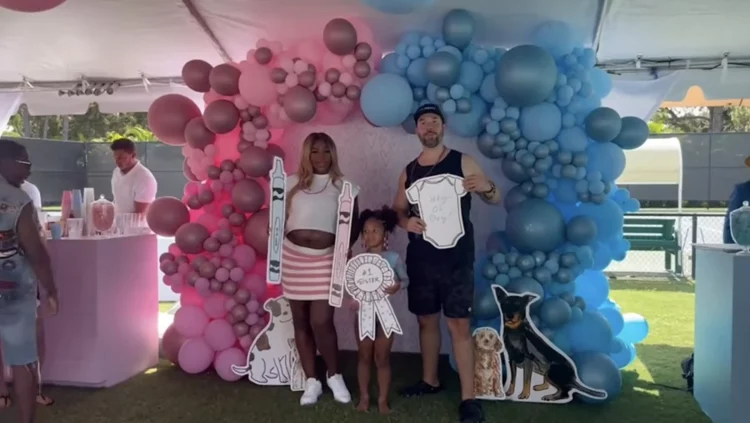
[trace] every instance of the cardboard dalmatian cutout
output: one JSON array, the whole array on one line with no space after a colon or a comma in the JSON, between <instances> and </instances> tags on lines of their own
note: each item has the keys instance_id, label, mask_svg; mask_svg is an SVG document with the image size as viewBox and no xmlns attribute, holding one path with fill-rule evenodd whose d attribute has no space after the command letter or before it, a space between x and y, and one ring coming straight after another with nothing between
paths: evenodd
<instances>
[{"instance_id":1,"label":"cardboard dalmatian cutout","mask_svg":"<svg viewBox=\"0 0 750 423\"><path fill-rule=\"evenodd\" d=\"M366 338L374 340L376 335L376 324L378 320L386 336L390 337L392 333L403 334L402 330L385 290L388 287L394 284L394 272L386 259L376 254L360 254L349 261L346 267L345 286L348 293L359 303L358 320L360 341Z\"/></svg>"},{"instance_id":2,"label":"cardboard dalmatian cutout","mask_svg":"<svg viewBox=\"0 0 750 423\"><path fill-rule=\"evenodd\" d=\"M475 389L480 399L507 400L521 402L562 404L572 401L574 393L597 399L607 399L607 392L586 386L580 379L574 362L541 333L531 319L530 308L533 303L541 299L536 294L529 292L518 294L509 293L498 284L491 287L503 323L499 332L487 327L479 328L474 332L475 351L479 351L475 368ZM502 376L507 376L501 384L504 392L497 392L497 381L503 381ZM502 362L506 362L507 375L501 375ZM491 371L491 366L495 366L495 372ZM487 354L486 360L481 354Z\"/></svg>"},{"instance_id":3,"label":"cardboard dalmatian cutout","mask_svg":"<svg viewBox=\"0 0 750 423\"><path fill-rule=\"evenodd\" d=\"M418 207L419 216L426 222L426 228L422 235L427 242L439 249L447 249L455 247L460 239L466 234L462 218L461 197L468 194L463 185L463 178L450 174L441 174L420 179L413 183L406 191L408 201Z\"/></svg>"},{"instance_id":4,"label":"cardboard dalmatian cutout","mask_svg":"<svg viewBox=\"0 0 750 423\"><path fill-rule=\"evenodd\" d=\"M336 229L331 282L329 292L329 304L333 307L339 307L342 305L344 293L344 280L350 246L351 224L355 197L353 194L353 188L350 182L344 181L338 201L338 205L337 230Z\"/></svg>"},{"instance_id":5,"label":"cardboard dalmatian cutout","mask_svg":"<svg viewBox=\"0 0 750 423\"><path fill-rule=\"evenodd\" d=\"M263 308L270 313L271 317L268 323L253 342L249 350L246 367L232 366L232 371L239 376L248 376L249 380L257 385L272 386L290 385L291 389L297 391L304 390L305 379L294 342L294 334L291 310L288 300L282 296L266 300Z\"/></svg>"},{"instance_id":6,"label":"cardboard dalmatian cutout","mask_svg":"<svg viewBox=\"0 0 750 423\"><path fill-rule=\"evenodd\" d=\"M282 249L285 231L286 209L286 182L287 176L284 170L284 161L279 157L274 157L273 167L269 173L270 185L269 184L270 193L269 198L271 199L270 208L270 234L268 242L267 273L267 282L271 284L281 284L282 260Z\"/></svg>"}]
</instances>

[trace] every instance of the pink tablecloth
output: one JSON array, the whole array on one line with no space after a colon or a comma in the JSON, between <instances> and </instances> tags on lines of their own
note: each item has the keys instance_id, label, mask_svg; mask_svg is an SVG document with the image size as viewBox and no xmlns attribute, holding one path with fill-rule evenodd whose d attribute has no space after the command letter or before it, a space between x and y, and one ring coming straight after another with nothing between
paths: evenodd
<instances>
[{"instance_id":1,"label":"pink tablecloth","mask_svg":"<svg viewBox=\"0 0 750 423\"><path fill-rule=\"evenodd\" d=\"M57 286L59 291L60 311L57 316L45 318L47 357L43 372L43 381L50 384L89 387L109 387L126 380L158 364L158 273L157 240L154 234L114 238L107 238L50 240L49 244Z\"/></svg>"}]
</instances>

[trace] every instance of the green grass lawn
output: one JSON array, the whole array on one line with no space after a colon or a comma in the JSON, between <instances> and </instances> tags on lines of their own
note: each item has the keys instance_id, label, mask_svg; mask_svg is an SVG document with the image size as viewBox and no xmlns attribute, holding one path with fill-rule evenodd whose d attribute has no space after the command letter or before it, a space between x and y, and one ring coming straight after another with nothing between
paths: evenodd
<instances>
[{"instance_id":1,"label":"green grass lawn","mask_svg":"<svg viewBox=\"0 0 750 423\"><path fill-rule=\"evenodd\" d=\"M365 414L356 413L351 406L334 403L329 392L315 407L302 409L298 405L299 394L285 388L259 387L245 381L226 384L210 373L194 376L187 375L166 362L127 382L112 389L92 390L50 387L47 392L58 400L55 406L41 411L42 422L67 423L171 423L300 422L312 423L359 422L455 422L458 393L457 375L451 370L446 357L441 364L442 378L447 388L445 392L433 397L407 400L393 396L392 401L395 413L387 418L373 412ZM693 286L685 282L630 282L614 281L612 285L612 296L626 312L637 312L647 317L651 328L650 336L644 344L638 346L638 360L623 372L624 384L622 394L610 404L601 406L574 404L560 405L515 404L506 402L484 403L488 422L539 423L605 422L610 423L698 423L709 422L690 395L682 390L685 386L679 366L680 361L691 352L693 340L693 317L694 303ZM393 361L394 389L416 380L420 374L419 358L412 355L397 355ZM355 361L352 353L344 353L345 374L349 387L355 387Z\"/></svg>"}]
</instances>

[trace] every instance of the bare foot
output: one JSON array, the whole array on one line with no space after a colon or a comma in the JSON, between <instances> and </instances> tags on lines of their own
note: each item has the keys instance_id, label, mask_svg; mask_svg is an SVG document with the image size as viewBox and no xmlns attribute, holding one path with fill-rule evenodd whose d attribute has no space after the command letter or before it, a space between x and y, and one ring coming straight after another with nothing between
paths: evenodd
<instances>
[{"instance_id":1,"label":"bare foot","mask_svg":"<svg viewBox=\"0 0 750 423\"><path fill-rule=\"evenodd\" d=\"M0 410L3 409L10 408L12 405L12 401L10 395L7 393L3 394L0 394Z\"/></svg>"},{"instance_id":2,"label":"bare foot","mask_svg":"<svg viewBox=\"0 0 750 423\"><path fill-rule=\"evenodd\" d=\"M45 406L45 407L52 406L55 402L53 399L43 394L39 393L38 395L37 393L36 401L38 405Z\"/></svg>"},{"instance_id":3,"label":"bare foot","mask_svg":"<svg viewBox=\"0 0 750 423\"><path fill-rule=\"evenodd\" d=\"M387 400L379 400L378 403L378 409L380 414L390 414L392 413L392 409L391 409Z\"/></svg>"},{"instance_id":4,"label":"bare foot","mask_svg":"<svg viewBox=\"0 0 750 423\"><path fill-rule=\"evenodd\" d=\"M370 406L369 401L369 397L360 397L360 399L358 405L356 406L356 410L359 411L364 412L368 412Z\"/></svg>"}]
</instances>

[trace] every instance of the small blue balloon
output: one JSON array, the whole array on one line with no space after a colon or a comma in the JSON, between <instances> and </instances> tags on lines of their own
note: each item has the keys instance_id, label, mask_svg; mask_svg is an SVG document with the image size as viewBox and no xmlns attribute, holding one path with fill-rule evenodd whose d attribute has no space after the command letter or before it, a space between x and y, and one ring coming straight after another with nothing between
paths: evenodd
<instances>
[{"instance_id":1,"label":"small blue balloon","mask_svg":"<svg viewBox=\"0 0 750 423\"><path fill-rule=\"evenodd\" d=\"M602 175L602 180L608 182L615 181L623 172L625 168L625 155L623 149L613 143L591 143L586 150L589 158L586 167L589 173L597 171ZM570 129L576 129L576 127Z\"/></svg>"},{"instance_id":2,"label":"small blue balloon","mask_svg":"<svg viewBox=\"0 0 750 423\"><path fill-rule=\"evenodd\" d=\"M423 57L428 58L436 52L436 48L435 47L430 45L431 46L424 46L422 49L422 56L425 56Z\"/></svg>"},{"instance_id":3,"label":"small blue balloon","mask_svg":"<svg viewBox=\"0 0 750 423\"><path fill-rule=\"evenodd\" d=\"M487 50L481 49L479 49L474 53L473 58L474 62L480 65L484 64L489 60L490 56Z\"/></svg>"},{"instance_id":4,"label":"small blue balloon","mask_svg":"<svg viewBox=\"0 0 750 423\"><path fill-rule=\"evenodd\" d=\"M454 84L454 85L450 87L450 97L456 100L461 99L464 93L464 88L462 85L458 84Z\"/></svg>"},{"instance_id":5,"label":"small blue balloon","mask_svg":"<svg viewBox=\"0 0 750 423\"><path fill-rule=\"evenodd\" d=\"M618 113L613 109L606 107L601 107L592 111L586 118L584 122L587 136L597 142L608 142L614 140L620 134L622 126L622 121Z\"/></svg>"},{"instance_id":6,"label":"small blue balloon","mask_svg":"<svg viewBox=\"0 0 750 423\"><path fill-rule=\"evenodd\" d=\"M539 310L539 316L544 325L553 329L559 328L569 322L571 318L571 308L569 304L561 298L549 298L542 303Z\"/></svg>"},{"instance_id":7,"label":"small blue balloon","mask_svg":"<svg viewBox=\"0 0 750 423\"><path fill-rule=\"evenodd\" d=\"M458 78L460 66L460 61L455 56L448 52L444 51L439 51L427 58L426 71L427 78L430 82L438 86L447 88L454 84Z\"/></svg>"},{"instance_id":8,"label":"small blue balloon","mask_svg":"<svg viewBox=\"0 0 750 423\"><path fill-rule=\"evenodd\" d=\"M429 83L426 73L427 59L422 58L418 58L411 62L406 71L406 75L408 80L412 86L417 87L427 87Z\"/></svg>"},{"instance_id":9,"label":"small blue balloon","mask_svg":"<svg viewBox=\"0 0 750 423\"><path fill-rule=\"evenodd\" d=\"M612 329L613 336L617 337L622 331L624 327L624 320L623 316L620 311L614 308L608 307L604 307L600 306L599 311L602 316L607 320L610 325Z\"/></svg>"},{"instance_id":10,"label":"small blue balloon","mask_svg":"<svg viewBox=\"0 0 750 423\"><path fill-rule=\"evenodd\" d=\"M630 150L638 148L647 141L649 133L649 128L645 121L636 117L629 116L622 118L622 127L618 135L612 142L623 149Z\"/></svg>"},{"instance_id":11,"label":"small blue balloon","mask_svg":"<svg viewBox=\"0 0 750 423\"><path fill-rule=\"evenodd\" d=\"M589 71L589 81L593 89L596 96L600 98L604 98L611 92L612 88L612 80L610 75L605 71L600 68L594 68Z\"/></svg>"},{"instance_id":12,"label":"small blue balloon","mask_svg":"<svg viewBox=\"0 0 750 423\"><path fill-rule=\"evenodd\" d=\"M457 106L456 101L452 99L449 99L442 103L442 109L446 114L451 115L457 112Z\"/></svg>"},{"instance_id":13,"label":"small blue balloon","mask_svg":"<svg viewBox=\"0 0 750 423\"><path fill-rule=\"evenodd\" d=\"M458 81L458 83L464 87L466 91L473 93L477 92L479 90L484 79L484 72L478 64L470 61L466 61L461 63Z\"/></svg>"},{"instance_id":14,"label":"small blue balloon","mask_svg":"<svg viewBox=\"0 0 750 423\"><path fill-rule=\"evenodd\" d=\"M594 270L588 270L576 279L576 290L575 295L581 297L589 308L595 309L602 305L609 295L609 282L606 276L603 272Z\"/></svg>"},{"instance_id":15,"label":"small blue balloon","mask_svg":"<svg viewBox=\"0 0 750 423\"><path fill-rule=\"evenodd\" d=\"M584 131L578 127L571 127L569 128L565 128L561 130L557 137L557 141L559 142L561 149L571 152L578 152L586 150L588 139Z\"/></svg>"},{"instance_id":16,"label":"small blue balloon","mask_svg":"<svg viewBox=\"0 0 750 423\"><path fill-rule=\"evenodd\" d=\"M578 375L585 386L600 390L605 391L607 395L605 399L598 399L583 395L578 396L584 403L605 403L613 401L620 393L622 389L622 374L613 360L606 353L588 352L575 354L572 358L576 367Z\"/></svg>"},{"instance_id":17,"label":"small blue balloon","mask_svg":"<svg viewBox=\"0 0 750 423\"><path fill-rule=\"evenodd\" d=\"M442 32L444 40L449 44L460 49L467 47L472 41L475 31L475 23L474 19L470 13L463 9L454 9L447 14L444 18Z\"/></svg>"},{"instance_id":18,"label":"small blue balloon","mask_svg":"<svg viewBox=\"0 0 750 423\"><path fill-rule=\"evenodd\" d=\"M426 35L420 38L419 45L424 46L434 46L434 42L435 40L431 37Z\"/></svg>"},{"instance_id":19,"label":"small blue balloon","mask_svg":"<svg viewBox=\"0 0 750 423\"><path fill-rule=\"evenodd\" d=\"M456 135L469 138L478 136L484 128L483 119L487 113L487 105L481 97L475 95L470 98L471 104L471 110L467 113L458 113L447 116L446 126Z\"/></svg>"},{"instance_id":20,"label":"small blue balloon","mask_svg":"<svg viewBox=\"0 0 750 423\"><path fill-rule=\"evenodd\" d=\"M398 67L397 62L399 56L395 53L390 53L383 57L380 65L380 69L382 73L387 73L399 75L405 75L405 69Z\"/></svg>"},{"instance_id":21,"label":"small blue balloon","mask_svg":"<svg viewBox=\"0 0 750 423\"><path fill-rule=\"evenodd\" d=\"M422 53L421 47L417 45L409 45L406 51L406 55L409 59L413 60L419 58L421 55L421 51Z\"/></svg>"},{"instance_id":22,"label":"small blue balloon","mask_svg":"<svg viewBox=\"0 0 750 423\"><path fill-rule=\"evenodd\" d=\"M462 52L457 48L453 46L449 45L442 47L438 49L438 52L445 52L450 54L454 56L459 62L460 63L464 61L464 58Z\"/></svg>"},{"instance_id":23,"label":"small blue balloon","mask_svg":"<svg viewBox=\"0 0 750 423\"><path fill-rule=\"evenodd\" d=\"M411 87L406 79L397 75L386 73L382 73L371 79L363 88L360 99L360 105L363 113L372 124L383 127L398 126L410 115L413 102L413 95Z\"/></svg>"},{"instance_id":24,"label":"small blue balloon","mask_svg":"<svg viewBox=\"0 0 750 423\"><path fill-rule=\"evenodd\" d=\"M512 105L524 107L543 102L550 94L554 88L557 80L557 68L554 58L542 48L534 45L522 45L513 48L504 54L498 65L496 75L496 84L500 95Z\"/></svg>"},{"instance_id":25,"label":"small blue balloon","mask_svg":"<svg viewBox=\"0 0 750 423\"><path fill-rule=\"evenodd\" d=\"M597 228L595 220L588 216L574 216L568 223L566 229L566 237L569 242L575 245L586 245L592 242L596 238L597 232Z\"/></svg>"},{"instance_id":26,"label":"small blue balloon","mask_svg":"<svg viewBox=\"0 0 750 423\"><path fill-rule=\"evenodd\" d=\"M411 61L407 55L403 54L399 54L397 57L396 65L401 69L407 69Z\"/></svg>"},{"instance_id":27,"label":"small blue balloon","mask_svg":"<svg viewBox=\"0 0 750 423\"><path fill-rule=\"evenodd\" d=\"M418 44L422 38L422 34L420 32L416 31L412 31L405 33L402 37L400 41L401 44Z\"/></svg>"},{"instance_id":28,"label":"small blue balloon","mask_svg":"<svg viewBox=\"0 0 750 423\"><path fill-rule=\"evenodd\" d=\"M520 112L520 128L523 135L528 141L544 141L552 139L560 132L562 125L562 115L560 110L556 105L545 102L536 105L523 108Z\"/></svg>"},{"instance_id":29,"label":"small blue balloon","mask_svg":"<svg viewBox=\"0 0 750 423\"><path fill-rule=\"evenodd\" d=\"M619 369L623 369L628 366L634 362L636 357L636 352L634 344L628 344L620 339L615 338L613 342L613 351L609 355Z\"/></svg>"},{"instance_id":30,"label":"small blue balloon","mask_svg":"<svg viewBox=\"0 0 750 423\"><path fill-rule=\"evenodd\" d=\"M649 333L649 327L648 323L644 317L635 313L625 313L623 316L623 328L617 337L628 343L636 344L645 340Z\"/></svg>"},{"instance_id":31,"label":"small blue balloon","mask_svg":"<svg viewBox=\"0 0 750 423\"><path fill-rule=\"evenodd\" d=\"M548 51L555 57L561 57L572 52L577 43L573 31L569 25L563 22L557 21L549 21L542 24L536 28L532 36L535 44L540 46Z\"/></svg>"},{"instance_id":32,"label":"small blue balloon","mask_svg":"<svg viewBox=\"0 0 750 423\"><path fill-rule=\"evenodd\" d=\"M408 14L413 13L418 10L432 6L436 0L361 0L363 4L368 6L383 13L390 14Z\"/></svg>"}]
</instances>

